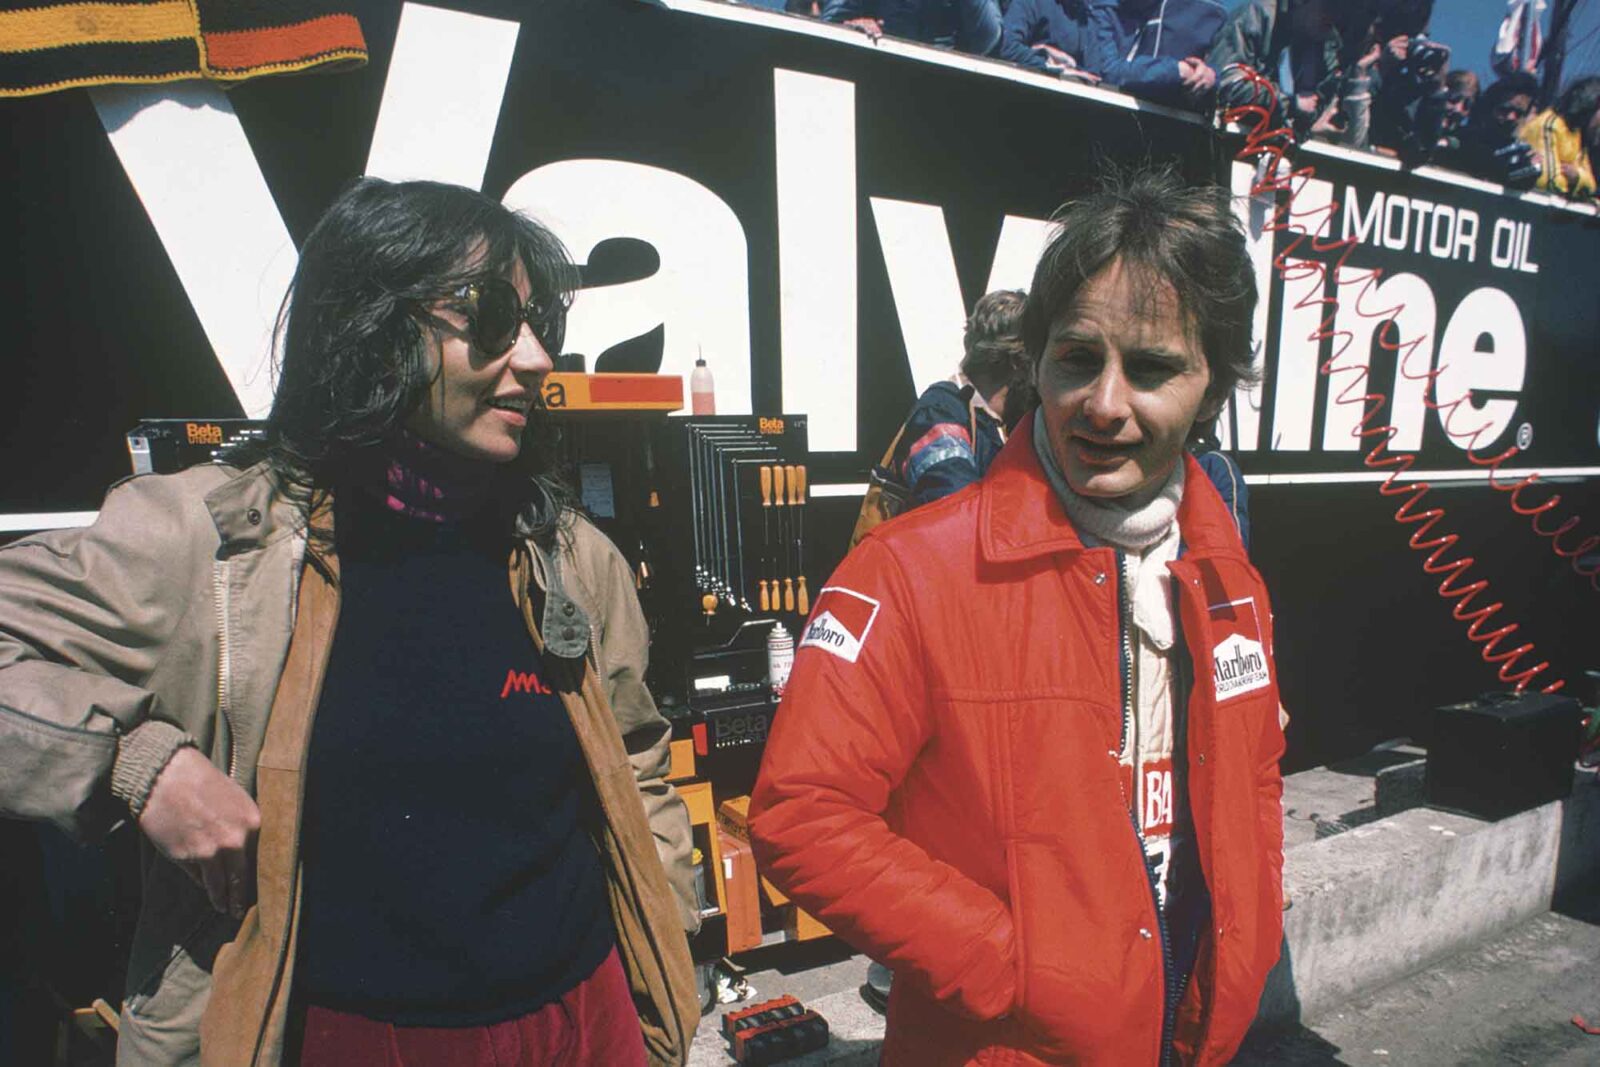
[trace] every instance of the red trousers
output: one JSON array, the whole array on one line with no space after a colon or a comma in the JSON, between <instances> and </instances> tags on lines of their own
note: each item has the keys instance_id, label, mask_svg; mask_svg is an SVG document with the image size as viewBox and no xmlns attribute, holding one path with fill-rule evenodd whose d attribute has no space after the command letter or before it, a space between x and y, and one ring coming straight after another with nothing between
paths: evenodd
<instances>
[{"instance_id":1,"label":"red trousers","mask_svg":"<svg viewBox=\"0 0 1600 1067\"><path fill-rule=\"evenodd\" d=\"M615 948L589 977L559 999L529 1014L492 1025L461 1027L424 1027L402 1026L310 1005L305 1010L300 1067L576 1067L645 1067L646 1059L638 1016Z\"/></svg>"}]
</instances>

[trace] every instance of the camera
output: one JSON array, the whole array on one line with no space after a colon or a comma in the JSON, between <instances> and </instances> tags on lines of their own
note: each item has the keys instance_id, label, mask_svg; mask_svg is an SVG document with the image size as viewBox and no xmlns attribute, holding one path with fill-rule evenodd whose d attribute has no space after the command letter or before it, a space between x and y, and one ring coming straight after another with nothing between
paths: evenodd
<instances>
[{"instance_id":1,"label":"camera","mask_svg":"<svg viewBox=\"0 0 1600 1067\"><path fill-rule=\"evenodd\" d=\"M1423 34L1417 34L1410 38L1407 57L1400 69L1401 76L1416 82L1425 82L1435 79L1444 68L1450 56L1450 50L1447 46L1431 40Z\"/></svg>"},{"instance_id":2,"label":"camera","mask_svg":"<svg viewBox=\"0 0 1600 1067\"><path fill-rule=\"evenodd\" d=\"M1531 186L1540 174L1540 166L1535 162L1533 148L1525 142L1514 141L1493 150L1494 168L1501 183L1509 187L1524 188Z\"/></svg>"}]
</instances>

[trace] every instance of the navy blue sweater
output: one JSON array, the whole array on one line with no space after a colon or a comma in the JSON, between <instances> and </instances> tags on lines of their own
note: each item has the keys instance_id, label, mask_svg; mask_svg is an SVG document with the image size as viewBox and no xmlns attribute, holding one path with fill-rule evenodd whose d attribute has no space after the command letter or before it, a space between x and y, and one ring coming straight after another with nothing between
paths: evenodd
<instances>
[{"instance_id":1,"label":"navy blue sweater","mask_svg":"<svg viewBox=\"0 0 1600 1067\"><path fill-rule=\"evenodd\" d=\"M1048 69L1044 54L1034 49L1035 45L1048 44L1073 57L1081 66L1085 66L1085 55L1087 12L1082 0L1013 0L1004 16L999 52L1000 58L1041 71Z\"/></svg>"},{"instance_id":2,"label":"navy blue sweater","mask_svg":"<svg viewBox=\"0 0 1600 1067\"><path fill-rule=\"evenodd\" d=\"M1110 85L1135 95L1165 103L1180 104L1186 102L1177 62L1188 57L1206 57L1216 34L1226 18L1227 9L1215 0L1089 0L1085 66Z\"/></svg>"},{"instance_id":3,"label":"navy blue sweater","mask_svg":"<svg viewBox=\"0 0 1600 1067\"><path fill-rule=\"evenodd\" d=\"M356 491L339 495L336 525L340 563L340 615L310 742L302 836L303 896L295 993L312 1003L405 1025L472 1026L514 1018L562 996L593 972L615 943L601 863L578 817L589 782L585 761L560 699L542 677L538 655L506 584L509 541L393 513Z\"/></svg>"}]
</instances>

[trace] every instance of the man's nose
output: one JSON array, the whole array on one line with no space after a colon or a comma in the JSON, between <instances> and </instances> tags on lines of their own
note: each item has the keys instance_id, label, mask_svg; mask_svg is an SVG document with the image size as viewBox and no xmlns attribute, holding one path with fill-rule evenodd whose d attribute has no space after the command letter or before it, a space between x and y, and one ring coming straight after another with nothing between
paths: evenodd
<instances>
[{"instance_id":1,"label":"man's nose","mask_svg":"<svg viewBox=\"0 0 1600 1067\"><path fill-rule=\"evenodd\" d=\"M1130 414L1128 382L1118 366L1110 365L1104 367L1094 382L1084 405L1084 413L1094 425L1102 427L1126 419Z\"/></svg>"}]
</instances>

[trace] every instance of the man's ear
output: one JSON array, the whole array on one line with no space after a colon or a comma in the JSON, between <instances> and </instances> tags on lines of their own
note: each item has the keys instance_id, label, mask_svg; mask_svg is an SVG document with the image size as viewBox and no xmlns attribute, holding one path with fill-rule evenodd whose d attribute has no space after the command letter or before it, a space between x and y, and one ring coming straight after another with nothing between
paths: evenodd
<instances>
[{"instance_id":1,"label":"man's ear","mask_svg":"<svg viewBox=\"0 0 1600 1067\"><path fill-rule=\"evenodd\" d=\"M1227 393L1214 391L1209 385L1207 391L1203 398L1195 420L1197 425L1209 424L1219 416L1228 399Z\"/></svg>"}]
</instances>

